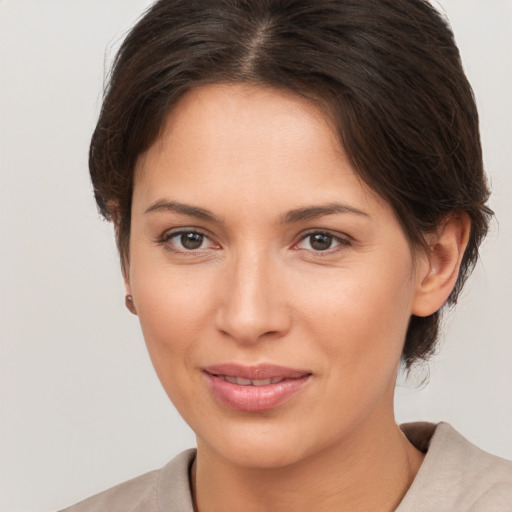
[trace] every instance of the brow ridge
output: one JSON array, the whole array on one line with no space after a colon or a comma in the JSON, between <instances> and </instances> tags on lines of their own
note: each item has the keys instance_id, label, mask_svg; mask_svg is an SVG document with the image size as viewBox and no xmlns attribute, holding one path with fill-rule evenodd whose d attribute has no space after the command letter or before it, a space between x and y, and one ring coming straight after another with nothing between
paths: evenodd
<instances>
[{"instance_id":1,"label":"brow ridge","mask_svg":"<svg viewBox=\"0 0 512 512\"><path fill-rule=\"evenodd\" d=\"M347 213L368 217L368 213L348 205L340 203L330 203L325 205L315 205L291 210L284 214L281 219L281 223L294 223L306 220L313 220L325 216L340 213L344 214Z\"/></svg>"},{"instance_id":2,"label":"brow ridge","mask_svg":"<svg viewBox=\"0 0 512 512\"><path fill-rule=\"evenodd\" d=\"M344 214L348 213L367 217L368 213L351 206L341 203L331 203L324 205L314 205L291 210L283 214L280 219L280 223L285 224L289 224L307 220L313 220L321 217L340 213ZM167 211L193 217L207 221L221 223L221 219L209 210L199 207L190 205L176 201L172 201L160 199L150 205L144 212L146 214L161 211Z\"/></svg>"},{"instance_id":3,"label":"brow ridge","mask_svg":"<svg viewBox=\"0 0 512 512\"><path fill-rule=\"evenodd\" d=\"M220 222L219 218L209 210L202 208L175 201L170 201L163 199L161 199L150 205L144 212L146 214L161 211L166 211L185 215L207 221L216 222Z\"/></svg>"}]
</instances>

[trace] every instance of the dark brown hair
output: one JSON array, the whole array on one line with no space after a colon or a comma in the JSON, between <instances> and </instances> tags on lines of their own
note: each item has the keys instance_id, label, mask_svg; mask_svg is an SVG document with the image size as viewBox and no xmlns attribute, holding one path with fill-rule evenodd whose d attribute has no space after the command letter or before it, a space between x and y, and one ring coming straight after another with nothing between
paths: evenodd
<instances>
[{"instance_id":1,"label":"dark brown hair","mask_svg":"<svg viewBox=\"0 0 512 512\"><path fill-rule=\"evenodd\" d=\"M90 172L100 213L116 222L118 247L125 272L128 263L131 207L135 164L138 156L154 142L169 110L187 90L209 82L249 83L263 86L285 88L313 100L327 113L336 127L341 142L357 174L392 205L412 246L425 247L424 234L436 229L449 214L465 212L471 220L471 235L456 285L447 302L453 305L466 279L477 260L479 244L486 233L491 212L485 205L489 195L483 170L477 111L470 85L465 76L450 27L426 0L159 0L143 16L126 37L115 59L98 122L90 146ZM429 317L411 317L402 357L407 368L417 359L426 358L433 350L439 329L440 311Z\"/></svg>"}]
</instances>

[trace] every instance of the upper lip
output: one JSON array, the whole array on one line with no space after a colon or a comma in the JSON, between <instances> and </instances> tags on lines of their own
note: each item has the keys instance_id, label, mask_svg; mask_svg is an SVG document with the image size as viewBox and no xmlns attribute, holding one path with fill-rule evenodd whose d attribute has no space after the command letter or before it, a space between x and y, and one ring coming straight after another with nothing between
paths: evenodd
<instances>
[{"instance_id":1,"label":"upper lip","mask_svg":"<svg viewBox=\"0 0 512 512\"><path fill-rule=\"evenodd\" d=\"M216 375L255 380L260 379L272 379L276 378L287 379L293 379L311 375L309 371L300 369L296 369L270 364L244 365L232 363L223 364L208 366L202 368L203 371L211 375Z\"/></svg>"}]
</instances>

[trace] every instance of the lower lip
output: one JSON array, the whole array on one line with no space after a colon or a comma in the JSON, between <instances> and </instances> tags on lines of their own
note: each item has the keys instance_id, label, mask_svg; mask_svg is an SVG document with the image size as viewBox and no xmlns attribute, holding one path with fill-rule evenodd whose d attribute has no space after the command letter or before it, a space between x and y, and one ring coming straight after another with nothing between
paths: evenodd
<instances>
[{"instance_id":1,"label":"lower lip","mask_svg":"<svg viewBox=\"0 0 512 512\"><path fill-rule=\"evenodd\" d=\"M224 405L234 409L250 412L259 412L274 409L290 399L295 395L300 392L310 379L310 375L306 375L300 378L286 379L278 383L260 386L245 386L231 383L219 377L205 373L212 391L216 398Z\"/></svg>"}]
</instances>

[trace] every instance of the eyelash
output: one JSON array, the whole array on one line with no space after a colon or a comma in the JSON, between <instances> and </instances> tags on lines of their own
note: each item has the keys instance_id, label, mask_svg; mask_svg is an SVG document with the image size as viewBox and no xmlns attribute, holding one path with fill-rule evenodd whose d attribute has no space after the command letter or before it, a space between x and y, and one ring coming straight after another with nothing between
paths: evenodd
<instances>
[{"instance_id":1,"label":"eyelash","mask_svg":"<svg viewBox=\"0 0 512 512\"><path fill-rule=\"evenodd\" d=\"M302 249L299 248L298 250L304 250L312 252L316 255L320 256L324 256L330 255L347 247L351 245L351 243L349 239L345 237L342 237L331 232L326 230L313 230L315 231L310 231L304 234L300 239L294 246L295 247L305 240L315 235L320 235L328 237L334 242L338 244L334 247L330 247L324 250Z\"/></svg>"},{"instance_id":2,"label":"eyelash","mask_svg":"<svg viewBox=\"0 0 512 512\"><path fill-rule=\"evenodd\" d=\"M314 230L306 233L301 236L298 242L294 243L292 247L302 251L307 251L313 253L317 256L325 256L330 255L351 245L351 241L346 238L325 230ZM163 246L169 251L180 254L190 256L196 255L205 249L188 250L174 247L170 242L173 238L189 234L203 236L202 243L206 240L211 240L209 236L202 232L193 228L188 229L181 229L177 231L172 231L163 233L156 243ZM299 248L297 247L300 243L315 235L321 235L329 238L337 244L334 248L330 247L324 250L319 250Z\"/></svg>"},{"instance_id":3,"label":"eyelash","mask_svg":"<svg viewBox=\"0 0 512 512\"><path fill-rule=\"evenodd\" d=\"M172 231L163 233L161 237L157 240L157 244L165 247L166 249L175 253L186 255L194 255L205 249L188 250L176 248L169 242L174 238L189 234L196 235L203 237L202 243L206 240L210 240L210 237L204 233L198 230L191 228L187 229L181 229L176 231Z\"/></svg>"}]
</instances>

